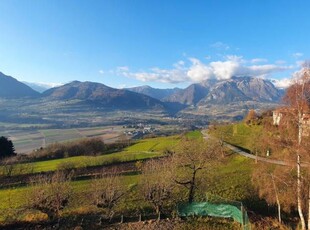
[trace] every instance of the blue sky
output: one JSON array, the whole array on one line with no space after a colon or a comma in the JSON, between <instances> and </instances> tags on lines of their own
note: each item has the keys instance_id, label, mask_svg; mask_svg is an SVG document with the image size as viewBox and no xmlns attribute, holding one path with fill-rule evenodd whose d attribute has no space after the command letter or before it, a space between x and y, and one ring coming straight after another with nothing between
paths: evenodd
<instances>
[{"instance_id":1,"label":"blue sky","mask_svg":"<svg viewBox=\"0 0 310 230\"><path fill-rule=\"evenodd\" d=\"M75 80L100 82L113 87L128 87L148 84L156 88L184 87L190 84L211 78L226 79L232 76L249 75L283 80L277 84L285 84L285 78L290 78L291 74L299 68L299 63L309 57L310 49L309 41L310 33L310 21L308 13L310 1L286 0L239 0L189 1L113 0L109 1L59 0L0 0L0 71L19 80L31 82L64 83Z\"/></svg>"}]
</instances>

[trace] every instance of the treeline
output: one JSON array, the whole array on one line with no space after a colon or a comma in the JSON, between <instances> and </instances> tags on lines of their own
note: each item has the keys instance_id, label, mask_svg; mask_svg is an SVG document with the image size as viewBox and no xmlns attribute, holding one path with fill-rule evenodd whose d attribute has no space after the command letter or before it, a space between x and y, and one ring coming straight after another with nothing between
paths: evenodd
<instances>
[{"instance_id":1,"label":"treeline","mask_svg":"<svg viewBox=\"0 0 310 230\"><path fill-rule=\"evenodd\" d=\"M36 150L29 155L28 158L39 160L57 159L62 158L77 156L93 156L110 153L122 150L122 149L131 145L131 141L121 141L109 144L104 143L104 141L99 138L94 138L90 139L84 139L76 141L63 143L54 143L49 145L45 148L43 148Z\"/></svg>"}]
</instances>

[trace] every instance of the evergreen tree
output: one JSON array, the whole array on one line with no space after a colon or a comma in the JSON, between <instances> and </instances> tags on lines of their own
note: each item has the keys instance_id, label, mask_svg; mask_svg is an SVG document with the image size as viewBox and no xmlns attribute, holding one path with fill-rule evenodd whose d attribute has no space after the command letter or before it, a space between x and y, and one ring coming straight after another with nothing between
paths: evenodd
<instances>
[{"instance_id":1,"label":"evergreen tree","mask_svg":"<svg viewBox=\"0 0 310 230\"><path fill-rule=\"evenodd\" d=\"M14 146L12 142L12 141L7 138L3 136L1 136L0 139L0 159L2 159L6 157L14 156L16 155Z\"/></svg>"}]
</instances>

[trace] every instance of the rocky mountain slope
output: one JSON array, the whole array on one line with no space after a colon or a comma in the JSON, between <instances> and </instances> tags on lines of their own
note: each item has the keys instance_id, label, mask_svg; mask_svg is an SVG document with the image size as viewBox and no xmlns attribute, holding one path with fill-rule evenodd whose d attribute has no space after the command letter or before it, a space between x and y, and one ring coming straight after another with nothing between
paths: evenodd
<instances>
[{"instance_id":1,"label":"rocky mountain slope","mask_svg":"<svg viewBox=\"0 0 310 230\"><path fill-rule=\"evenodd\" d=\"M228 104L232 102L243 102L247 101L266 102L278 102L282 96L283 92L275 87L270 81L258 78L246 77L234 77L228 80L214 81L208 81L198 84L193 84L185 89L170 96L164 99L165 101L172 102L178 102L183 104L192 105L219 104L219 105Z\"/></svg>"},{"instance_id":2,"label":"rocky mountain slope","mask_svg":"<svg viewBox=\"0 0 310 230\"><path fill-rule=\"evenodd\" d=\"M179 103L187 105L194 105L196 104L208 94L208 88L200 84L192 84L186 88L175 93L163 99L167 102L172 102Z\"/></svg>"},{"instance_id":3,"label":"rocky mountain slope","mask_svg":"<svg viewBox=\"0 0 310 230\"><path fill-rule=\"evenodd\" d=\"M40 94L28 86L12 77L6 75L1 72L0 73L0 97L9 98L31 97L36 97L40 95Z\"/></svg>"},{"instance_id":4,"label":"rocky mountain slope","mask_svg":"<svg viewBox=\"0 0 310 230\"><path fill-rule=\"evenodd\" d=\"M155 98L155 99L162 100L167 97L180 91L182 91L183 90L179 88L167 89L163 89L153 88L149 86L145 85L146 86L131 87L133 88L125 88L128 90L134 92L139 93Z\"/></svg>"}]
</instances>

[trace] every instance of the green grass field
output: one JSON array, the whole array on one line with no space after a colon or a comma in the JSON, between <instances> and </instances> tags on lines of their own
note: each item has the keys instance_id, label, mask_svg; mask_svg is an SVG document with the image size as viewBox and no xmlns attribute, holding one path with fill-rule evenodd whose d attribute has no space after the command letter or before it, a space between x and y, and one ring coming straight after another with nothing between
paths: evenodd
<instances>
[{"instance_id":1,"label":"green grass field","mask_svg":"<svg viewBox=\"0 0 310 230\"><path fill-rule=\"evenodd\" d=\"M232 124L220 126L218 126L214 129L210 130L210 134L213 135L218 138L222 138L227 142L234 145L239 146L246 149L252 150L251 141L249 140L253 139L253 135L259 135L262 131L262 126L260 125L255 125L249 126L243 123L239 123L235 124Z\"/></svg>"},{"instance_id":2,"label":"green grass field","mask_svg":"<svg viewBox=\"0 0 310 230\"><path fill-rule=\"evenodd\" d=\"M250 180L251 170L253 162L243 157L235 155L231 155L214 165L211 165L208 171L204 174L199 176L201 180L205 180L207 186L203 192L207 197L221 197L228 200L247 201L254 193L253 187ZM173 150L176 145L180 142L181 138L180 136L151 138L137 141L134 145L128 147L121 152L93 157L87 156L83 156L52 160L32 163L34 168L34 172L52 171L58 169L59 165L66 163L75 165L75 167L81 167L93 165L107 164L115 162L144 159L154 157L161 156L166 149ZM7 219L15 215L20 220L29 219L29 215L36 216L35 212L31 212L28 216L24 214L22 208L27 204L27 195L31 190L31 185L27 186L0 190L0 222L7 221ZM72 196L71 205L65 209L63 215L71 215L75 213L83 213L97 209L92 205L90 197L92 180L87 180L75 181L71 182L73 191ZM147 207L150 208L149 204L143 201L142 198L134 188L122 203L117 208L123 212L130 212L134 210L140 210ZM121 179L124 184L129 187L140 183L141 173L134 175L122 175ZM198 131L187 133L188 138L201 138L202 134ZM21 213L17 213L20 209Z\"/></svg>"},{"instance_id":3,"label":"green grass field","mask_svg":"<svg viewBox=\"0 0 310 230\"><path fill-rule=\"evenodd\" d=\"M186 138L187 137L190 139L196 139L204 137L203 136L200 130L196 130L196 131L189 132L186 134Z\"/></svg>"},{"instance_id":4,"label":"green grass field","mask_svg":"<svg viewBox=\"0 0 310 230\"><path fill-rule=\"evenodd\" d=\"M4 189L0 190L0 222L5 221L6 218L9 218L9 215L16 215L21 218L23 217L22 213L24 212L24 208L27 204L27 196L32 190L31 186L22 187L9 189ZM71 204L65 211L67 212L74 212L82 207L87 208L92 205L90 197L92 186L92 180L84 180L80 181L75 181L71 182L72 189ZM122 183L129 188L131 186L138 183L139 179L139 175L127 175L123 176L120 176Z\"/></svg>"},{"instance_id":5,"label":"green grass field","mask_svg":"<svg viewBox=\"0 0 310 230\"><path fill-rule=\"evenodd\" d=\"M253 189L250 178L251 168L251 164L249 160L240 156L230 156L219 164L211 166L210 173L204 175L200 175L201 179L208 181L208 185L204 193L209 197L215 196L230 200L236 200L243 201L254 195L253 194ZM30 185L25 187L21 187L9 189L4 189L0 190L0 213L2 217L2 222L9 210L17 210L25 206L27 199L24 199L31 190ZM65 209L65 213L71 213L89 209L91 205L90 200L91 184L93 180L83 180L79 181L75 181L71 182L73 191L72 196L72 205ZM141 206L148 206L148 204L142 201L141 198L137 200L138 194L135 191L118 206L124 212L141 208ZM127 175L121 176L121 179L126 186L131 186L139 183L141 175L137 174L138 175Z\"/></svg>"},{"instance_id":6,"label":"green grass field","mask_svg":"<svg viewBox=\"0 0 310 230\"><path fill-rule=\"evenodd\" d=\"M212 170L210 179L210 183L208 187L208 191L209 195L213 195L221 197L225 199L237 201L241 201L246 199L254 194L253 185L252 187L251 178L252 169L254 162L250 159L237 155L233 155L233 156L226 159L222 163L218 165Z\"/></svg>"},{"instance_id":7,"label":"green grass field","mask_svg":"<svg viewBox=\"0 0 310 230\"><path fill-rule=\"evenodd\" d=\"M125 149L126 152L137 152L135 151L144 152L162 152L166 150L167 149L173 149L180 140L180 137L178 136L171 136L167 137L162 137L152 138L141 140L140 140L135 144Z\"/></svg>"},{"instance_id":8,"label":"green grass field","mask_svg":"<svg viewBox=\"0 0 310 230\"><path fill-rule=\"evenodd\" d=\"M78 168L91 166L106 165L114 163L124 162L147 159L164 155L164 151L167 149L173 149L175 145L179 142L180 138L179 136L172 136L166 137L151 138L137 141L134 145L128 147L120 152L105 155L95 156L80 156L64 158L60 159L50 160L28 163L24 165L31 169L32 169L33 173L45 172L50 171L54 171L63 167ZM3 167L0 167L0 174L3 173ZM23 167L23 163L17 166ZM15 172L15 175L19 174L21 172Z\"/></svg>"}]
</instances>

